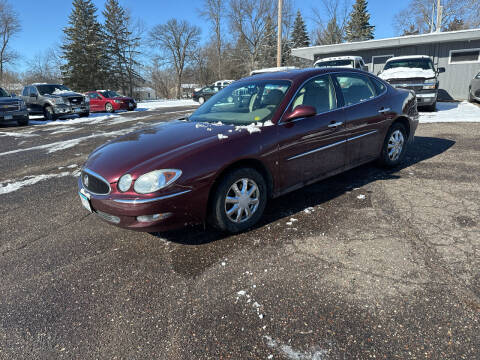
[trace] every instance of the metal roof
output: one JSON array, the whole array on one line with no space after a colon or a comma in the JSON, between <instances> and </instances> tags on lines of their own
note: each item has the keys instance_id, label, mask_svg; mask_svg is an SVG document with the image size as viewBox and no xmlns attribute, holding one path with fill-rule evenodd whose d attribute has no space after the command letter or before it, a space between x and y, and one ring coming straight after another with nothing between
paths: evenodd
<instances>
[{"instance_id":1,"label":"metal roof","mask_svg":"<svg viewBox=\"0 0 480 360\"><path fill-rule=\"evenodd\" d=\"M458 41L467 41L480 39L480 29L463 30L448 32L437 32L418 35L412 35L392 38L369 40L360 42L346 43L298 48L292 49L292 55L310 60L314 60L314 55L322 55L340 52L354 51L370 49L375 49L396 47L425 44Z\"/></svg>"}]
</instances>

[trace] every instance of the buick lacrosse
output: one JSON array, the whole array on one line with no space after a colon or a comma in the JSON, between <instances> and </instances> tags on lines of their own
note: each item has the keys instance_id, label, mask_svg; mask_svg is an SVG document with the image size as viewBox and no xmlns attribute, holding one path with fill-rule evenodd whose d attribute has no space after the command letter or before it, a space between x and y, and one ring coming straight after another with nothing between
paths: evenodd
<instances>
[{"instance_id":1,"label":"buick lacrosse","mask_svg":"<svg viewBox=\"0 0 480 360\"><path fill-rule=\"evenodd\" d=\"M268 200L373 160L377 160L386 166L395 166L401 162L409 142L413 140L418 121L418 115L415 94L409 90L396 89L374 75L359 70L340 68L320 68L261 74L239 80L217 93L188 117L164 123L117 138L96 149L89 157L83 168L78 181L80 199L87 210L96 214L105 221L127 229L143 231L163 231L191 224L208 223L221 230L234 233L246 230L259 221Z\"/></svg>"}]
</instances>

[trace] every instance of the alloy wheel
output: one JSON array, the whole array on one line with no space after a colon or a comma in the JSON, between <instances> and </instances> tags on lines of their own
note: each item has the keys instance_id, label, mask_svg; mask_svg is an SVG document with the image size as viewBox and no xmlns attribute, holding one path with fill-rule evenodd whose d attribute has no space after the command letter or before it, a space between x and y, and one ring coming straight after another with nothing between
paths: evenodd
<instances>
[{"instance_id":1,"label":"alloy wheel","mask_svg":"<svg viewBox=\"0 0 480 360\"><path fill-rule=\"evenodd\" d=\"M257 210L260 202L260 191L255 181L247 178L241 178L234 182L230 187L226 194L225 201L225 212L229 220L235 223L240 223L249 220Z\"/></svg>"},{"instance_id":2,"label":"alloy wheel","mask_svg":"<svg viewBox=\"0 0 480 360\"><path fill-rule=\"evenodd\" d=\"M391 135L388 144L387 148L388 156L391 161L396 161L400 156L402 152L405 140L402 131L398 130L395 130Z\"/></svg>"}]
</instances>

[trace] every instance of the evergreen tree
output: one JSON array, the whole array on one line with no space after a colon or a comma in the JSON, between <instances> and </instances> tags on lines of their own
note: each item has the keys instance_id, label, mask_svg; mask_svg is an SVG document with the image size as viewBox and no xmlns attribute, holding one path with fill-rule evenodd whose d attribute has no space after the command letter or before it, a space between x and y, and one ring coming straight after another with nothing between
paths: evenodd
<instances>
[{"instance_id":1,"label":"evergreen tree","mask_svg":"<svg viewBox=\"0 0 480 360\"><path fill-rule=\"evenodd\" d=\"M109 86L114 89L121 89L123 93L132 96L134 84L141 79L136 69L140 66L137 60L138 53L137 49L140 43L140 39L134 35L130 28L131 26L131 18L123 7L122 8L117 0L107 0L103 13L105 20L105 27L106 53L111 62L109 77Z\"/></svg>"},{"instance_id":2,"label":"evergreen tree","mask_svg":"<svg viewBox=\"0 0 480 360\"><path fill-rule=\"evenodd\" d=\"M308 35L305 23L301 15L300 9L298 11L294 22L293 29L291 35L291 44L292 48L307 47L310 45L310 40Z\"/></svg>"},{"instance_id":3,"label":"evergreen tree","mask_svg":"<svg viewBox=\"0 0 480 360\"><path fill-rule=\"evenodd\" d=\"M97 9L91 0L74 0L72 12L69 17L69 25L64 29L65 39L61 48L63 52L62 56L66 62L61 69L64 82L77 91L87 91L104 87L106 83L106 75L108 71L109 64L108 59L105 53L105 45L101 26L97 20L96 11Z\"/></svg>"},{"instance_id":4,"label":"evergreen tree","mask_svg":"<svg viewBox=\"0 0 480 360\"><path fill-rule=\"evenodd\" d=\"M350 18L348 23L346 27L346 40L349 42L362 41L369 40L374 38L374 26L370 25L369 21L370 19L370 15L367 10L367 0L356 0L356 2L353 6L353 10L350 14Z\"/></svg>"}]
</instances>

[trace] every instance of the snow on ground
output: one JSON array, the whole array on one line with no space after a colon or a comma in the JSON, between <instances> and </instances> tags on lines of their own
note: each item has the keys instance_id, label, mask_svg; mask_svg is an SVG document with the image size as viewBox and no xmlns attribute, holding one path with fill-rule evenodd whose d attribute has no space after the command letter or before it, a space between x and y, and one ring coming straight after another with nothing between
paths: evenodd
<instances>
[{"instance_id":1,"label":"snow on ground","mask_svg":"<svg viewBox=\"0 0 480 360\"><path fill-rule=\"evenodd\" d=\"M71 172L67 171L56 174L47 174L27 176L21 180L13 181L8 181L4 183L0 183L0 195L10 193L18 190L26 186L30 186L43 181L54 178L58 178L68 176L78 176L77 171Z\"/></svg>"},{"instance_id":2,"label":"snow on ground","mask_svg":"<svg viewBox=\"0 0 480 360\"><path fill-rule=\"evenodd\" d=\"M437 103L437 112L420 112L420 117L419 119L420 123L429 123L452 122L480 122L480 107L466 101L461 102L441 102Z\"/></svg>"},{"instance_id":3,"label":"snow on ground","mask_svg":"<svg viewBox=\"0 0 480 360\"><path fill-rule=\"evenodd\" d=\"M168 100L164 99L162 100L155 100L138 102L137 105L137 111L142 111L155 109L164 107L168 107L185 106L199 105L198 103L190 99L174 100Z\"/></svg>"}]
</instances>

